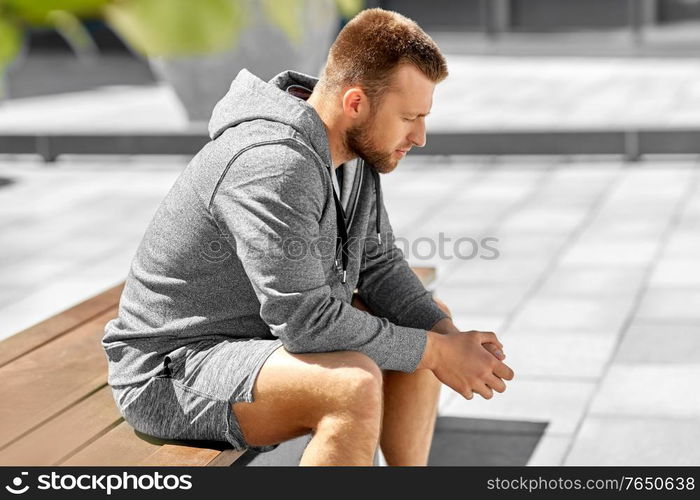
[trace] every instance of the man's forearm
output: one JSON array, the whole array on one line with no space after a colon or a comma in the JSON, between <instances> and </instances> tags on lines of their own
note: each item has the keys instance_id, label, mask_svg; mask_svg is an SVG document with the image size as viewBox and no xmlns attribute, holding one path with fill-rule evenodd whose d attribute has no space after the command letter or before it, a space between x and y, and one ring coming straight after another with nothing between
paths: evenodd
<instances>
[{"instance_id":1,"label":"man's forearm","mask_svg":"<svg viewBox=\"0 0 700 500\"><path fill-rule=\"evenodd\" d=\"M461 332L454 324L450 316L440 320L428 331L426 344L421 361L417 367L417 369L425 368L429 369L433 369L439 361L440 357L439 351L445 339L441 339L442 335L458 332ZM493 344L487 343L483 343L484 347L501 361L505 358L503 351Z\"/></svg>"},{"instance_id":2,"label":"man's forearm","mask_svg":"<svg viewBox=\"0 0 700 500\"><path fill-rule=\"evenodd\" d=\"M438 362L438 345L441 341L438 337L444 334L454 333L459 331L452 321L451 317L445 317L434 324L427 333L427 340L422 359L416 369L433 369Z\"/></svg>"}]
</instances>

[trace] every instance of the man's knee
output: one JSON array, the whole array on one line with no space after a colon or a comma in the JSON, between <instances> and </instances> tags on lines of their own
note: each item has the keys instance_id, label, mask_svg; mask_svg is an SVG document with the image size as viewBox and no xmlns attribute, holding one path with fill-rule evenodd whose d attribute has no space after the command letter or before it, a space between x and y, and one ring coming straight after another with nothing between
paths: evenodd
<instances>
[{"instance_id":1,"label":"man's knee","mask_svg":"<svg viewBox=\"0 0 700 500\"><path fill-rule=\"evenodd\" d=\"M372 359L362 353L354 351L344 351L337 354L344 359L340 367L325 371L325 380L321 381L325 389L324 400L329 404L325 411L341 411L353 414L362 414L370 418L381 412L383 388L383 376L382 371Z\"/></svg>"},{"instance_id":2,"label":"man's knee","mask_svg":"<svg viewBox=\"0 0 700 500\"><path fill-rule=\"evenodd\" d=\"M330 416L350 417L350 419L372 421L381 415L383 400L383 382L382 371L371 358L357 351L340 351L324 353L292 354L284 350L280 354L282 358L291 356L293 365L302 370L285 370L277 375L286 378L282 385L287 387L287 396L297 409L296 414L300 424L309 429L314 430L322 420ZM291 364L287 361L282 361L282 366Z\"/></svg>"}]
</instances>

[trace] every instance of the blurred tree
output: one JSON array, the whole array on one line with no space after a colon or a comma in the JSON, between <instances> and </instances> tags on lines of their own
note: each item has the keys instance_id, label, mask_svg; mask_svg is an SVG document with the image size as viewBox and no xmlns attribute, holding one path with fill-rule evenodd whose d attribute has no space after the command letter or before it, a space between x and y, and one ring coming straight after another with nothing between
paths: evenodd
<instances>
[{"instance_id":1,"label":"blurred tree","mask_svg":"<svg viewBox=\"0 0 700 500\"><path fill-rule=\"evenodd\" d=\"M103 9L110 0L0 0L0 23L5 29L0 28L0 32L5 31L6 35L13 38L9 41L0 35L0 68L9 63L20 52L26 30L32 28L50 28L55 30L64 37L73 50L79 55L95 53L95 45L79 19L100 17ZM8 31L13 31L13 35L7 35Z\"/></svg>"},{"instance_id":2,"label":"blurred tree","mask_svg":"<svg viewBox=\"0 0 700 500\"><path fill-rule=\"evenodd\" d=\"M78 55L87 56L96 54L96 47L80 20L103 17L115 33L135 52L149 58L160 75L175 84L177 93L184 102L190 116L202 120L204 111L196 111L193 107L209 110L213 92L218 99L225 88L219 82L203 96L189 95L194 90L212 86L211 79L223 78L227 88L231 75L221 75L221 68L236 69L252 66L267 77L269 69L283 65L312 73L317 71L319 52L324 57L337 31L340 18L350 19L364 7L364 0L0 0L0 73L21 50L25 31L29 28L39 26L51 27L61 34ZM186 66L190 66L189 77L178 76ZM186 84L179 86L173 79ZM217 68L219 74L210 73ZM262 66L269 59L269 66Z\"/></svg>"},{"instance_id":3,"label":"blurred tree","mask_svg":"<svg viewBox=\"0 0 700 500\"><path fill-rule=\"evenodd\" d=\"M130 47L145 56L165 56L194 55L219 51L234 46L242 29L248 22L248 13L246 3L239 0L123 0L110 2L104 9L105 18L114 31L126 41Z\"/></svg>"},{"instance_id":4,"label":"blurred tree","mask_svg":"<svg viewBox=\"0 0 700 500\"><path fill-rule=\"evenodd\" d=\"M254 9L261 6L265 21L281 30L292 43L301 43L304 28L303 17L306 11L322 4L323 0L217 0L110 0L104 9L108 21L115 31L140 53L150 56L171 56L203 54L234 48L242 31L254 22ZM363 8L364 0L333 0L340 15L351 18Z\"/></svg>"}]
</instances>

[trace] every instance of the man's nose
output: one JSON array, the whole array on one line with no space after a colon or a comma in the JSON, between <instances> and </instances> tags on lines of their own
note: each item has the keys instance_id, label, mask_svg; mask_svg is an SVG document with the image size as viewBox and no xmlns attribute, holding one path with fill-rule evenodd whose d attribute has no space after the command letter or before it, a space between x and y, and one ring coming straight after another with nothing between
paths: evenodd
<instances>
[{"instance_id":1,"label":"man's nose","mask_svg":"<svg viewBox=\"0 0 700 500\"><path fill-rule=\"evenodd\" d=\"M412 144L418 147L424 147L426 143L426 129L425 124L423 119L415 121L417 122L417 126L412 132L409 138Z\"/></svg>"}]
</instances>

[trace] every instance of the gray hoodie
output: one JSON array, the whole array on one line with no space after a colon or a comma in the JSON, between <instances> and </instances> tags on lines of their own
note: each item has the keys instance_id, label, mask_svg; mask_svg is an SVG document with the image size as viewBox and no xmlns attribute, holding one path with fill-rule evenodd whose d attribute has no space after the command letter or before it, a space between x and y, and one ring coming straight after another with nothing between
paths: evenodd
<instances>
[{"instance_id":1,"label":"gray hoodie","mask_svg":"<svg viewBox=\"0 0 700 500\"><path fill-rule=\"evenodd\" d=\"M166 354L195 342L239 338L279 338L290 353L301 353L355 350L366 354L383 369L413 372L423 355L427 330L445 316L408 266L400 249L395 246L391 226L381 196L379 176L372 166L360 160L346 168L355 168L354 182L344 183L342 197L350 200L346 213L332 187L333 170L326 129L316 110L305 101L318 79L293 71L284 71L266 83L243 68L235 78L226 96L216 105L209 126L210 140L186 167L160 205L146 231L130 267L117 317L107 324L102 342L109 362L109 384L115 386L143 383L160 371ZM354 289L377 316L356 309L350 305Z\"/></svg>"}]
</instances>

